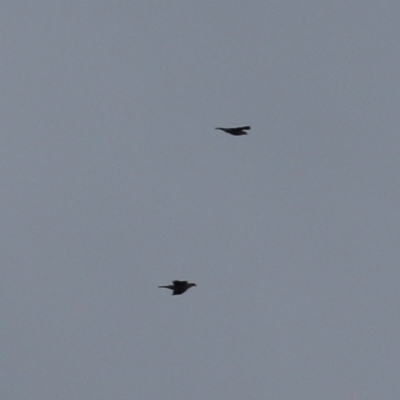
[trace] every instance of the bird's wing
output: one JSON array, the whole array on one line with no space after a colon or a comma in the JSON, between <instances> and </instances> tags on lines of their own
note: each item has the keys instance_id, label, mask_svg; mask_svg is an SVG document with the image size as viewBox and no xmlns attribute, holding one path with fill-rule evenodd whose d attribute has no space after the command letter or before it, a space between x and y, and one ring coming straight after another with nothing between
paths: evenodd
<instances>
[{"instance_id":1,"label":"bird's wing","mask_svg":"<svg viewBox=\"0 0 400 400\"><path fill-rule=\"evenodd\" d=\"M249 130L252 128L249 126L245 126L236 128L234 129L241 130Z\"/></svg>"},{"instance_id":2,"label":"bird's wing","mask_svg":"<svg viewBox=\"0 0 400 400\"><path fill-rule=\"evenodd\" d=\"M185 281L174 280L173 283L175 286L180 287L184 286L189 282Z\"/></svg>"}]
</instances>

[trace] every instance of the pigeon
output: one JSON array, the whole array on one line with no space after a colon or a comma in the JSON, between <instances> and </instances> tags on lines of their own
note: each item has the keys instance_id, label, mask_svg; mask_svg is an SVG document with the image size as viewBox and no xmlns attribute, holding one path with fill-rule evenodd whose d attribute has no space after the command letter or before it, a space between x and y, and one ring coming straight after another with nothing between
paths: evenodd
<instances>
[{"instance_id":1,"label":"pigeon","mask_svg":"<svg viewBox=\"0 0 400 400\"><path fill-rule=\"evenodd\" d=\"M166 288L172 290L172 295L180 295L184 293L189 289L194 286L198 286L194 283L188 283L188 281L184 281L174 280L172 285L160 286L158 287L161 288Z\"/></svg>"},{"instance_id":2,"label":"pigeon","mask_svg":"<svg viewBox=\"0 0 400 400\"><path fill-rule=\"evenodd\" d=\"M246 130L250 130L252 128L249 126L242 126L244 127L226 128L218 127L214 129L221 130L234 136L236 136L247 135L247 134Z\"/></svg>"}]
</instances>

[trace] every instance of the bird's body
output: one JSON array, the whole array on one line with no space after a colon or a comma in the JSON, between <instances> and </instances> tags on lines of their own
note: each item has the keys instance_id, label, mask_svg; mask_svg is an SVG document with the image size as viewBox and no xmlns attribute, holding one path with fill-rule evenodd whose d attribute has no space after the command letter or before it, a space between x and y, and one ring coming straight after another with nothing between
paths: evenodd
<instances>
[{"instance_id":1,"label":"bird's body","mask_svg":"<svg viewBox=\"0 0 400 400\"><path fill-rule=\"evenodd\" d=\"M184 293L189 289L194 286L198 286L194 283L189 283L188 281L184 281L174 280L172 285L159 286L159 288L166 288L172 290L172 295L180 295Z\"/></svg>"},{"instance_id":2,"label":"bird's body","mask_svg":"<svg viewBox=\"0 0 400 400\"><path fill-rule=\"evenodd\" d=\"M236 136L247 135L247 134L246 130L250 130L252 128L249 126L242 126L244 127L226 128L218 127L214 129L221 130L234 136Z\"/></svg>"}]
</instances>

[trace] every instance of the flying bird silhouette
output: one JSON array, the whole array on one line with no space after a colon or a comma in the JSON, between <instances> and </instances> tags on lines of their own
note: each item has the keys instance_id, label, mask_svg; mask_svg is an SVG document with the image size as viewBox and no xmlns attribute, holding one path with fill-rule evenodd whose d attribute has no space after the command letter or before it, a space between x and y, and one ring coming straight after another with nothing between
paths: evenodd
<instances>
[{"instance_id":1,"label":"flying bird silhouette","mask_svg":"<svg viewBox=\"0 0 400 400\"><path fill-rule=\"evenodd\" d=\"M249 126L242 126L244 127L226 128L218 127L214 129L221 130L234 136L236 136L247 135L247 134L246 130L250 130L252 128Z\"/></svg>"},{"instance_id":2,"label":"flying bird silhouette","mask_svg":"<svg viewBox=\"0 0 400 400\"><path fill-rule=\"evenodd\" d=\"M159 288L166 288L172 290L172 295L180 295L184 293L189 289L194 286L198 286L194 283L189 283L188 281L184 281L174 280L172 285L159 286Z\"/></svg>"}]
</instances>

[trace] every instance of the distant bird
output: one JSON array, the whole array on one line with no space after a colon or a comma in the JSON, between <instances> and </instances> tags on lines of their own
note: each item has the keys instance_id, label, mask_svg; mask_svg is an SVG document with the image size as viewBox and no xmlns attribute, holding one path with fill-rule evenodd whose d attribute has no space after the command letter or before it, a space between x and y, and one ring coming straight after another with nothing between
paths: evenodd
<instances>
[{"instance_id":1,"label":"distant bird","mask_svg":"<svg viewBox=\"0 0 400 400\"><path fill-rule=\"evenodd\" d=\"M158 287L161 288L167 288L171 290L172 290L172 295L180 295L184 293L189 289L194 286L198 286L194 283L188 283L188 281L184 281L174 280L172 285L160 286Z\"/></svg>"},{"instance_id":2,"label":"distant bird","mask_svg":"<svg viewBox=\"0 0 400 400\"><path fill-rule=\"evenodd\" d=\"M218 127L214 129L225 131L223 132L225 132L235 136L247 135L247 134L246 130L250 130L252 128L249 126L242 126L244 127L226 128Z\"/></svg>"}]
</instances>

